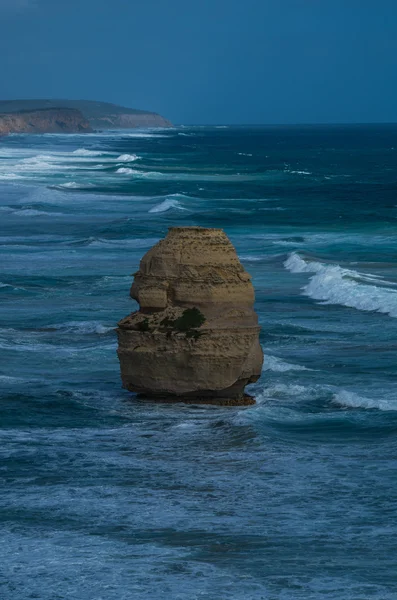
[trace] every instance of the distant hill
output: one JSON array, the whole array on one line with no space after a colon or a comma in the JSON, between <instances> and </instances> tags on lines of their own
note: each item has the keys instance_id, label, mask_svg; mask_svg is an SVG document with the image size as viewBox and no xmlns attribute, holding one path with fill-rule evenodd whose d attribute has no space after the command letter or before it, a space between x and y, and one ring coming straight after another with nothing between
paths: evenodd
<instances>
[{"instance_id":1,"label":"distant hill","mask_svg":"<svg viewBox=\"0 0 397 600\"><path fill-rule=\"evenodd\" d=\"M156 113L143 110L129 108L110 103L84 100L51 99L33 99L31 100L6 100L0 101L0 113L14 113L22 111L29 111L41 109L64 108L71 108L79 110L88 121L91 128L96 129L130 128L143 127L170 127L173 125L166 119Z\"/></svg>"},{"instance_id":2,"label":"distant hill","mask_svg":"<svg viewBox=\"0 0 397 600\"><path fill-rule=\"evenodd\" d=\"M21 110L13 112L0 113L0 136L7 135L11 133L33 133L37 134L46 133L88 133L93 131L88 121L79 110L72 108L63 108L45 108L30 110Z\"/></svg>"}]
</instances>

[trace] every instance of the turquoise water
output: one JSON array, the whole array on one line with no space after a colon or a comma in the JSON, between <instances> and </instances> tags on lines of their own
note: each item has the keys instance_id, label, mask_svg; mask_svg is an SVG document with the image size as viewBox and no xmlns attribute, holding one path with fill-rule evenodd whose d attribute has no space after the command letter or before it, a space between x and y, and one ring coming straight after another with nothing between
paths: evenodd
<instances>
[{"instance_id":1,"label":"turquoise water","mask_svg":"<svg viewBox=\"0 0 397 600\"><path fill-rule=\"evenodd\" d=\"M0 141L0 287L1 505L0 597L10 600L30 598L88 600L162 599L251 600L391 600L397 598L397 562L395 543L397 531L397 175L397 126L348 127L198 128L84 135L11 136ZM255 285L265 360L262 379L251 388L258 405L244 409L161 405L140 402L121 388L114 330L117 321L136 308L128 291L141 257L173 224L224 227Z\"/></svg>"}]
</instances>

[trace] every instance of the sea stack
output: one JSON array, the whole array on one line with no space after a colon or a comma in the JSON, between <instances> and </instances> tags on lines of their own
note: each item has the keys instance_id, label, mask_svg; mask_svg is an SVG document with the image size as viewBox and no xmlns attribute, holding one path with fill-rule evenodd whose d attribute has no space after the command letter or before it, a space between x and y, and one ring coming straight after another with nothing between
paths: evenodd
<instances>
[{"instance_id":1,"label":"sea stack","mask_svg":"<svg viewBox=\"0 0 397 600\"><path fill-rule=\"evenodd\" d=\"M253 404L255 400L244 392L245 385L259 380L264 356L259 341L258 318L253 308L254 292L250 277L240 262L234 247L222 229L196 227L171 227L167 236L144 255L131 288L131 297L139 303L140 309L120 321L118 325L118 349L123 387L146 398L159 401L229 405Z\"/></svg>"}]
</instances>

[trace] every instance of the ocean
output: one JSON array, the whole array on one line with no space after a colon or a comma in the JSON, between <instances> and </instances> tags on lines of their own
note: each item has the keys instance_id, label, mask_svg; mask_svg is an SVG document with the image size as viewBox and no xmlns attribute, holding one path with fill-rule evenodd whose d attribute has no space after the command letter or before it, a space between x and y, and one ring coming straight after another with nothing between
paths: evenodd
<instances>
[{"instance_id":1,"label":"ocean","mask_svg":"<svg viewBox=\"0 0 397 600\"><path fill-rule=\"evenodd\" d=\"M82 135L12 135L0 140L0 394L1 494L0 597L5 600L141 600L388 600L397 599L397 125L361 126L232 127L190 127L145 131L111 131ZM142 255L174 225L221 227L227 232L254 283L265 360L261 379L248 390L257 398L256 406L229 408L145 403L121 388L115 331L116 322L137 308L128 291Z\"/></svg>"}]
</instances>

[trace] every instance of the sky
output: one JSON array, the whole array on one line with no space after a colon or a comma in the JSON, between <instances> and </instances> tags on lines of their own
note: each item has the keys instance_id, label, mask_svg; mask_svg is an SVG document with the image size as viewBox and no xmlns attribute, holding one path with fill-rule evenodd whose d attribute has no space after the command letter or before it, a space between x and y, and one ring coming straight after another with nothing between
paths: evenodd
<instances>
[{"instance_id":1,"label":"sky","mask_svg":"<svg viewBox=\"0 0 397 600\"><path fill-rule=\"evenodd\" d=\"M262 124L382 122L397 122L397 0L0 0L0 99L27 98L56 98L95 99L158 112L178 124Z\"/></svg>"}]
</instances>

